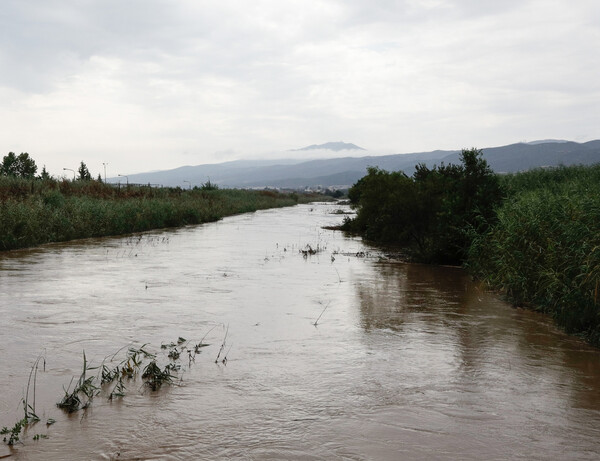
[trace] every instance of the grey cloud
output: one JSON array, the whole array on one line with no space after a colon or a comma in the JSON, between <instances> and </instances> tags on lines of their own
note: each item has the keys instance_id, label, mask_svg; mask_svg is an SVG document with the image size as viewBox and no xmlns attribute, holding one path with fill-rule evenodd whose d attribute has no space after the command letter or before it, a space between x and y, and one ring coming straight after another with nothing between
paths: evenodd
<instances>
[{"instance_id":1,"label":"grey cloud","mask_svg":"<svg viewBox=\"0 0 600 461\"><path fill-rule=\"evenodd\" d=\"M271 150L341 138L360 144L411 150L437 148L426 133L439 131L447 148L456 140L496 132L506 137L515 126L511 114L523 125L540 127L550 116L562 120L560 106L591 111L582 101L600 102L597 52L600 7L590 0L576 2L449 0L366 0L285 1L265 0L247 1L72 0L4 0L0 16L0 91L12 95L23 120L39 117L40 132L52 137L57 129L43 131L47 117L65 117L57 126L75 123L82 133L76 142L84 142L99 123L106 127L106 137L131 136L123 126L138 127L139 136L118 141L134 150L141 136L158 150L174 145L177 151L199 152L200 146L209 153L232 147L242 156L246 145ZM582 114L586 132L591 132L590 114ZM5 105L0 117L11 120Z\"/></svg>"},{"instance_id":2,"label":"grey cloud","mask_svg":"<svg viewBox=\"0 0 600 461\"><path fill-rule=\"evenodd\" d=\"M3 32L0 42L2 67L11 71L0 78L0 83L25 90L42 91L47 89L61 76L76 71L77 67L95 55L114 56L134 63L149 61L160 63L165 60L165 72L174 72L170 66L176 63L183 77L192 72L212 73L216 75L227 75L232 78L253 78L272 62L286 61L297 42L306 40L303 34L308 34L308 40L317 40L329 27L320 28L316 17L314 26L290 32L290 17L284 18L286 22L280 24L277 15L283 12L284 7L257 21L251 9L200 2L201 7L186 7L181 2L147 1L120 2L112 0L83 3L63 1L49 2L40 1L28 2L9 1L4 7L0 23ZM172 57L186 57L178 61Z\"/></svg>"}]
</instances>

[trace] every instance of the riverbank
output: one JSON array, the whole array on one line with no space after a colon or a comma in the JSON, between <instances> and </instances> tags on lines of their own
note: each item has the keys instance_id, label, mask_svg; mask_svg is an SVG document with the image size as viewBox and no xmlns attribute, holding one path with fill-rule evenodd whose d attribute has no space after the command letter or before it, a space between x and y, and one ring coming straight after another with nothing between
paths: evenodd
<instances>
[{"instance_id":1,"label":"riverbank","mask_svg":"<svg viewBox=\"0 0 600 461\"><path fill-rule=\"evenodd\" d=\"M349 196L357 212L356 218L346 221L343 227L379 244L395 245L405 248L411 260L419 262L464 265L472 275L486 282L490 288L500 291L515 305L525 307L551 315L566 332L581 336L595 346L600 345L600 165L541 169L509 175L495 175L476 150L463 151L463 165L452 165L429 168L419 165L413 177L374 169L350 189Z\"/></svg>"},{"instance_id":2,"label":"riverbank","mask_svg":"<svg viewBox=\"0 0 600 461\"><path fill-rule=\"evenodd\" d=\"M290 206L315 200L318 195L290 194L268 191L221 189L211 186L191 189L114 186L95 181L64 181L0 177L0 251L25 248L53 242L59 242L85 238L119 235L150 230L216 221L226 216L270 208Z\"/></svg>"},{"instance_id":3,"label":"riverbank","mask_svg":"<svg viewBox=\"0 0 600 461\"><path fill-rule=\"evenodd\" d=\"M500 178L506 197L497 210L495 224L486 232L475 236L470 245L466 265L470 272L493 288L501 291L513 304L550 314L567 333L580 335L596 347L600 346L600 165L589 167L565 167L525 172Z\"/></svg>"}]
</instances>

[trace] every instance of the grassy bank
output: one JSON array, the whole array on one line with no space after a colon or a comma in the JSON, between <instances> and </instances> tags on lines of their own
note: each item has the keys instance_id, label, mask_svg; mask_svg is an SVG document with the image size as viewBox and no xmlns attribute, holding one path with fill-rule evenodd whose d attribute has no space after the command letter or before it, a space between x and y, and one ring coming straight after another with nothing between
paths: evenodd
<instances>
[{"instance_id":1,"label":"grassy bank","mask_svg":"<svg viewBox=\"0 0 600 461\"><path fill-rule=\"evenodd\" d=\"M29 247L51 242L57 242L83 238L125 234L159 228L173 227L215 221L226 216L268 208L289 206L316 199L315 197L266 191L219 189L209 187L184 190L180 188L116 187L96 181L64 181L14 178L0 175L0 251Z\"/></svg>"},{"instance_id":2,"label":"grassy bank","mask_svg":"<svg viewBox=\"0 0 600 461\"><path fill-rule=\"evenodd\" d=\"M424 262L464 264L476 276L493 288L501 291L516 305L528 307L551 315L567 332L580 335L596 346L600 345L600 166L541 169L510 175L494 175L477 150L463 151L462 165L428 168L418 165L414 175L409 177L400 172L392 173L373 169L350 190L349 196L357 211L357 218L345 222L345 228L376 242L401 246L413 260Z\"/></svg>"},{"instance_id":3,"label":"grassy bank","mask_svg":"<svg viewBox=\"0 0 600 461\"><path fill-rule=\"evenodd\" d=\"M470 246L467 264L470 271L493 287L502 290L513 303L548 313L568 332L581 335L594 345L600 346L600 166L588 167L573 167L531 171L500 178L507 196L497 211L497 222L488 232L475 237Z\"/></svg>"}]
</instances>

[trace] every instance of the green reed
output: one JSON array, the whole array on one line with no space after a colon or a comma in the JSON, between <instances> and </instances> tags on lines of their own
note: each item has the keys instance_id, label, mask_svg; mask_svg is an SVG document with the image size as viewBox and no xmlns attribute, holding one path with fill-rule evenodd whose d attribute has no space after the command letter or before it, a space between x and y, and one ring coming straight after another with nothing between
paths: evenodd
<instances>
[{"instance_id":1,"label":"green reed","mask_svg":"<svg viewBox=\"0 0 600 461\"><path fill-rule=\"evenodd\" d=\"M509 195L497 212L497 222L490 231L475 238L469 250L468 266L473 273L481 277L493 287L503 290L513 303L549 313L566 332L582 335L593 344L600 346L600 166L536 170L503 178Z\"/></svg>"},{"instance_id":2,"label":"green reed","mask_svg":"<svg viewBox=\"0 0 600 461\"><path fill-rule=\"evenodd\" d=\"M316 199L315 197L266 191L261 191L197 188L190 190L178 188L156 188L136 186L118 188L95 181L76 181L30 180L0 177L0 251L29 247L51 242L65 241L82 238L118 235L155 229L204 223L218 220L226 216L269 208L288 206Z\"/></svg>"}]
</instances>

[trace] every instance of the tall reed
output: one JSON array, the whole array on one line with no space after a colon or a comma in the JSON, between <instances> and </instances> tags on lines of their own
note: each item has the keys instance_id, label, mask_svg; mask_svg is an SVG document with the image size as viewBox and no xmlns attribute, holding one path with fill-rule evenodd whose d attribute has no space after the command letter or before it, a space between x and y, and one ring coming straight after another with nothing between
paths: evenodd
<instances>
[{"instance_id":1,"label":"tall reed","mask_svg":"<svg viewBox=\"0 0 600 461\"><path fill-rule=\"evenodd\" d=\"M119 188L94 181L78 181L28 180L4 177L0 177L0 251L34 246L46 243L83 238L125 234L159 228L172 227L215 221L225 216L275 207L289 206L316 198L270 191L260 191L217 189L209 190L198 189L186 190L178 188L123 187Z\"/></svg>"},{"instance_id":2,"label":"tall reed","mask_svg":"<svg viewBox=\"0 0 600 461\"><path fill-rule=\"evenodd\" d=\"M496 224L488 233L475 237L469 251L468 267L494 287L503 290L514 303L549 313L568 332L582 335L595 345L600 345L600 165L590 168L578 167L538 170L503 178L510 195L498 211Z\"/></svg>"}]
</instances>

